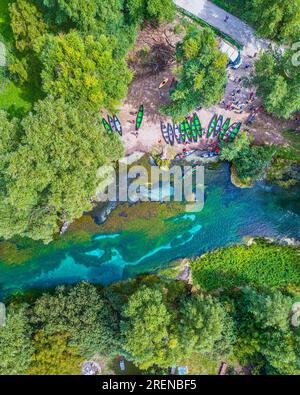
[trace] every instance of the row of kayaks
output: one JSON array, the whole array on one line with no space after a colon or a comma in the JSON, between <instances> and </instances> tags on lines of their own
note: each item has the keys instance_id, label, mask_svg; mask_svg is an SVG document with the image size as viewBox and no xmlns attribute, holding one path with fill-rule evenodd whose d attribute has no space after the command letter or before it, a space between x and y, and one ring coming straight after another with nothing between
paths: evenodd
<instances>
[{"instance_id":1,"label":"row of kayaks","mask_svg":"<svg viewBox=\"0 0 300 395\"><path fill-rule=\"evenodd\" d=\"M230 126L230 118L227 118L224 123L222 114L221 116L214 115L210 122L206 133L202 128L200 120L197 114L195 112L190 122L186 119L179 124L173 124L168 123L167 125L161 122L161 129L162 135L164 139L167 144L173 145L176 140L178 144L183 144L187 142L196 143L199 139L203 137L210 138L214 138L218 137L220 141L221 140L226 140L233 141L239 132L241 126L241 122L234 123Z\"/></svg>"},{"instance_id":2,"label":"row of kayaks","mask_svg":"<svg viewBox=\"0 0 300 395\"><path fill-rule=\"evenodd\" d=\"M108 121L104 118L103 117L101 122L104 128L108 133L112 133L116 132L120 134L121 137L122 135L122 127L120 122L117 116L115 115L112 116L108 115Z\"/></svg>"},{"instance_id":3,"label":"row of kayaks","mask_svg":"<svg viewBox=\"0 0 300 395\"><path fill-rule=\"evenodd\" d=\"M118 133L122 136L122 128L121 123L116 115L112 116L108 115L108 120L104 119L103 117L101 122L105 130L109 133L117 132ZM143 120L144 114L144 106L140 104L139 110L136 117L135 128L137 132L140 128Z\"/></svg>"}]
</instances>

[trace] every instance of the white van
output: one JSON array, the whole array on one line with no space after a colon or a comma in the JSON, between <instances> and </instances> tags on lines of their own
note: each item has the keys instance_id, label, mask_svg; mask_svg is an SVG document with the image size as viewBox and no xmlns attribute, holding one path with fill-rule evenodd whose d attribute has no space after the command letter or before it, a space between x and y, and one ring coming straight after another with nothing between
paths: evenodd
<instances>
[{"instance_id":1,"label":"white van","mask_svg":"<svg viewBox=\"0 0 300 395\"><path fill-rule=\"evenodd\" d=\"M219 48L221 52L227 55L229 59L229 61L228 65L232 68L237 69L241 66L242 62L242 59L240 51L235 47L229 44L225 41L221 40Z\"/></svg>"}]
</instances>

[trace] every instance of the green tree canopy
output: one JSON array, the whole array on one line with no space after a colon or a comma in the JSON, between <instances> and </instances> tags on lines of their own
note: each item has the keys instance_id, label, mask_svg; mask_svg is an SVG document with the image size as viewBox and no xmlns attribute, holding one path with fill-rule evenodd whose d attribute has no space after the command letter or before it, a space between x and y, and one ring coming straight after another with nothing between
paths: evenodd
<instances>
[{"instance_id":1,"label":"green tree canopy","mask_svg":"<svg viewBox=\"0 0 300 395\"><path fill-rule=\"evenodd\" d=\"M27 372L29 375L61 375L80 374L82 359L78 354L77 348L68 344L69 338L68 333L53 334L55 335L48 335L42 331L38 331L34 337L34 342L35 352L32 358L31 365Z\"/></svg>"},{"instance_id":2,"label":"green tree canopy","mask_svg":"<svg viewBox=\"0 0 300 395\"><path fill-rule=\"evenodd\" d=\"M63 286L58 287L53 295L45 294L37 300L33 307L31 322L38 328L42 328L45 334L51 335L55 334L68 333L68 337L71 343L77 348L81 355L88 357L92 356L97 352L101 354L114 354L118 345L118 323L116 315L104 299L101 298L94 286L88 283L81 283L69 289Z\"/></svg>"},{"instance_id":3,"label":"green tree canopy","mask_svg":"<svg viewBox=\"0 0 300 395\"><path fill-rule=\"evenodd\" d=\"M120 54L125 54L128 49L133 43L136 36L136 23L129 24L127 20L126 14L123 9L125 7L122 0L35 0L43 9L47 21L59 26L65 31L69 31L70 28L75 28L84 33L93 35L98 38L101 35L105 35L113 39L117 50Z\"/></svg>"},{"instance_id":4,"label":"green tree canopy","mask_svg":"<svg viewBox=\"0 0 300 395\"><path fill-rule=\"evenodd\" d=\"M6 326L0 327L0 375L11 374L24 374L29 366L33 350L31 343L31 331L28 320L27 314L27 310L25 306L18 307L20 308L9 307L7 310Z\"/></svg>"},{"instance_id":5,"label":"green tree canopy","mask_svg":"<svg viewBox=\"0 0 300 395\"><path fill-rule=\"evenodd\" d=\"M218 45L213 32L209 29L204 29L200 31L198 30L187 34L183 40L177 47L177 57L179 65L177 75L178 81L171 95L171 103L163 109L165 113L172 116L176 119L180 119L199 106L209 106L218 102L222 97L227 80L226 68L228 60L226 55L222 54L218 49Z\"/></svg>"},{"instance_id":6,"label":"green tree canopy","mask_svg":"<svg viewBox=\"0 0 300 395\"><path fill-rule=\"evenodd\" d=\"M290 315L293 302L291 298L283 294L279 291L260 291L249 288L244 288L242 293L236 301L236 307L237 311L236 320L236 325L238 332L238 341L235 346L236 350L236 354L242 362L253 363L262 368L262 372L270 374L300 374L300 340L299 331L295 331L291 326L290 321Z\"/></svg>"},{"instance_id":7,"label":"green tree canopy","mask_svg":"<svg viewBox=\"0 0 300 395\"><path fill-rule=\"evenodd\" d=\"M15 120L9 122L1 112L0 117L4 118L4 124L0 123L0 156L3 160L0 165L0 182L2 186L0 194L0 235L7 239L17 235L25 236L49 242L64 221L70 222L82 215L83 211L91 209L91 199L95 193L98 182L96 176L97 170L100 166L111 163L121 157L123 150L121 142L116 135L108 136L100 124L100 120L90 113L71 106L61 99L55 100L50 97L43 101L39 101L35 106L34 112L29 114L19 125Z\"/></svg>"},{"instance_id":8,"label":"green tree canopy","mask_svg":"<svg viewBox=\"0 0 300 395\"><path fill-rule=\"evenodd\" d=\"M123 338L122 345L124 351L128 354L128 358L132 360L142 369L146 369L154 365L161 367L168 367L175 363L178 356L178 352L179 344L178 339L172 327L172 315L168 310L163 300L163 295L161 291L154 289L143 287L132 295L123 311L121 325L121 330Z\"/></svg>"},{"instance_id":9,"label":"green tree canopy","mask_svg":"<svg viewBox=\"0 0 300 395\"><path fill-rule=\"evenodd\" d=\"M168 22L173 20L175 16L176 10L173 0L126 0L127 11L130 16L131 20L135 22L143 22L143 20L155 20L159 22Z\"/></svg>"},{"instance_id":10,"label":"green tree canopy","mask_svg":"<svg viewBox=\"0 0 300 395\"><path fill-rule=\"evenodd\" d=\"M190 353L197 351L211 356L214 355L225 355L231 352L231 342L233 335L232 328L232 324L223 307L218 301L210 296L197 295L186 299L182 304L180 312L180 338L184 349L187 355Z\"/></svg>"},{"instance_id":11,"label":"green tree canopy","mask_svg":"<svg viewBox=\"0 0 300 395\"><path fill-rule=\"evenodd\" d=\"M253 0L251 3L251 18L257 30L257 33L262 36L281 41L290 41L294 39L298 39L300 36L300 0Z\"/></svg>"},{"instance_id":12,"label":"green tree canopy","mask_svg":"<svg viewBox=\"0 0 300 395\"><path fill-rule=\"evenodd\" d=\"M65 35L55 36L49 36L41 54L41 58L43 69L41 74L44 91L56 98L62 97L71 102L79 101L83 104L86 104L96 110L103 107L110 109L114 108L126 94L128 85L132 77L132 73L130 72L124 59L114 59L111 42L105 36L101 36L96 40L91 36L87 36L83 39L78 32L73 31Z\"/></svg>"},{"instance_id":13,"label":"green tree canopy","mask_svg":"<svg viewBox=\"0 0 300 395\"><path fill-rule=\"evenodd\" d=\"M259 146L257 145L251 145L252 140L248 137L246 132L239 135L233 142L225 142L221 146L221 151L220 156L222 160L226 160L234 164L238 177L242 180L249 179L252 181L262 178L266 170L270 165L273 157L276 151L275 147L264 145Z\"/></svg>"},{"instance_id":14,"label":"green tree canopy","mask_svg":"<svg viewBox=\"0 0 300 395\"><path fill-rule=\"evenodd\" d=\"M11 27L14 35L15 43L17 49L22 52L24 51L33 50L35 45L37 41L41 37L46 33L48 29L46 24L43 19L43 16L34 4L25 0L17 0L9 5L11 21Z\"/></svg>"},{"instance_id":15,"label":"green tree canopy","mask_svg":"<svg viewBox=\"0 0 300 395\"><path fill-rule=\"evenodd\" d=\"M282 55L275 51L269 51L262 55L255 65L255 71L254 82L257 86L257 94L262 97L264 106L268 112L273 113L279 117L285 118L289 118L293 112L300 110L300 71L298 66L292 64L294 52L287 51Z\"/></svg>"}]
</instances>

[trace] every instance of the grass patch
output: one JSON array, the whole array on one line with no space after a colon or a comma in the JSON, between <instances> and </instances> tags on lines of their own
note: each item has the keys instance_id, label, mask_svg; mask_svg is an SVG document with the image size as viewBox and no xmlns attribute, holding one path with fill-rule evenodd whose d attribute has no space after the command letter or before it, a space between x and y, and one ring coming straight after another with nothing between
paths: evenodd
<instances>
[{"instance_id":1,"label":"grass patch","mask_svg":"<svg viewBox=\"0 0 300 395\"><path fill-rule=\"evenodd\" d=\"M182 367L183 366L187 366L188 368L188 374L193 375L217 375L221 362L222 361L217 361L203 355L199 353L196 352L191 355L191 357L181 362Z\"/></svg>"},{"instance_id":2,"label":"grass patch","mask_svg":"<svg viewBox=\"0 0 300 395\"><path fill-rule=\"evenodd\" d=\"M272 288L284 288L291 285L300 286L300 250L296 248L288 246L279 246L279 245L260 240L249 246L235 246L215 251L198 258L191 263L193 283L199 286L206 291L250 285L255 286L268 286Z\"/></svg>"},{"instance_id":3,"label":"grass patch","mask_svg":"<svg viewBox=\"0 0 300 395\"><path fill-rule=\"evenodd\" d=\"M4 83L4 86L0 92L0 109L8 111L10 115L15 116L20 118L29 111L30 111L35 100L39 96L39 92L30 85L26 86L20 86L14 82L9 80Z\"/></svg>"}]
</instances>

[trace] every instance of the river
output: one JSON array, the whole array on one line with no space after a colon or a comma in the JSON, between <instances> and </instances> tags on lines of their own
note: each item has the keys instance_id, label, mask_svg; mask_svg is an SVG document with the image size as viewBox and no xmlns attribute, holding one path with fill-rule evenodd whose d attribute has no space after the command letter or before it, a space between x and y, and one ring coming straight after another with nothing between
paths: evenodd
<instances>
[{"instance_id":1,"label":"river","mask_svg":"<svg viewBox=\"0 0 300 395\"><path fill-rule=\"evenodd\" d=\"M300 240L300 186L286 190L261 182L249 189L240 189L230 183L230 170L227 164L205 169L205 208L199 213L185 213L183 204L140 203L130 207L119 207L104 225L97 225L88 214L76 223L61 237L46 246L43 243L21 238L0 243L0 295L11 293L37 287L45 288L64 283L74 283L84 280L102 284L106 284L160 268L167 267L170 262L179 258L200 255L207 251L241 242L245 236L263 236L279 238L291 238Z\"/></svg>"}]
</instances>

